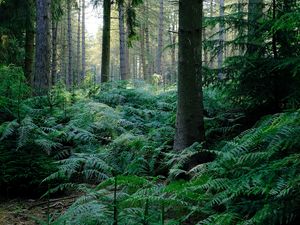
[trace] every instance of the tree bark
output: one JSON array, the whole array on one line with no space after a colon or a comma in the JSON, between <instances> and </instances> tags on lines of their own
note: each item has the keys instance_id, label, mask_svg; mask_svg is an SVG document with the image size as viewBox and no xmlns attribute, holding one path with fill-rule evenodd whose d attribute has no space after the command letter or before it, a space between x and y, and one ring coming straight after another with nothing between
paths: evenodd
<instances>
[{"instance_id":1,"label":"tree bark","mask_svg":"<svg viewBox=\"0 0 300 225\"><path fill-rule=\"evenodd\" d=\"M110 69L110 40L111 20L110 21L111 14L111 1L109 0L103 0L103 29L102 48L102 56L101 75L101 81L102 83L107 82L109 81Z\"/></svg>"},{"instance_id":2,"label":"tree bark","mask_svg":"<svg viewBox=\"0 0 300 225\"><path fill-rule=\"evenodd\" d=\"M36 95L44 95L48 93L49 87L50 63L50 53L49 30L49 26L50 8L51 0L36 0L36 19L37 17L36 28L37 31L36 36L36 44L35 67L35 72L33 84L34 90Z\"/></svg>"},{"instance_id":3,"label":"tree bark","mask_svg":"<svg viewBox=\"0 0 300 225\"><path fill-rule=\"evenodd\" d=\"M68 26L68 66L67 83L67 87L70 88L73 86L73 67L72 62L73 58L72 54L73 50L72 41L72 29L71 12L71 0L67 0L67 8Z\"/></svg>"},{"instance_id":4,"label":"tree bark","mask_svg":"<svg viewBox=\"0 0 300 225\"><path fill-rule=\"evenodd\" d=\"M162 75L162 60L163 42L163 38L164 20L164 0L159 0L160 5L159 10L159 24L158 41L158 45L156 59L156 64L155 73Z\"/></svg>"},{"instance_id":5,"label":"tree bark","mask_svg":"<svg viewBox=\"0 0 300 225\"><path fill-rule=\"evenodd\" d=\"M219 42L218 59L218 77L221 81L223 78L223 73L222 68L223 64L224 48L224 43L225 33L224 35L225 30L224 15L224 0L220 0L220 6L219 4L220 10L220 15L219 13L220 18L219 29Z\"/></svg>"},{"instance_id":6,"label":"tree bark","mask_svg":"<svg viewBox=\"0 0 300 225\"><path fill-rule=\"evenodd\" d=\"M57 36L58 26L58 22L54 20L53 16L52 18L52 54L51 75L51 79L52 85L55 85L57 80Z\"/></svg>"},{"instance_id":7,"label":"tree bark","mask_svg":"<svg viewBox=\"0 0 300 225\"><path fill-rule=\"evenodd\" d=\"M118 7L119 17L119 35L120 47L120 72L121 80L127 80L127 76L126 59L126 36L124 24L124 7L122 3L119 3Z\"/></svg>"},{"instance_id":8,"label":"tree bark","mask_svg":"<svg viewBox=\"0 0 300 225\"><path fill-rule=\"evenodd\" d=\"M147 67L145 57L145 27L143 23L140 29L140 55L141 63L140 67L142 68L142 72L141 75L142 75L144 80L147 80Z\"/></svg>"},{"instance_id":9,"label":"tree bark","mask_svg":"<svg viewBox=\"0 0 300 225\"><path fill-rule=\"evenodd\" d=\"M146 49L147 67L147 73L146 80L149 82L151 79L151 75L153 74L152 67L152 60L151 55L150 42L149 25L149 0L146 0L145 5L146 10L145 14L146 18L145 27L145 41Z\"/></svg>"},{"instance_id":10,"label":"tree bark","mask_svg":"<svg viewBox=\"0 0 300 225\"><path fill-rule=\"evenodd\" d=\"M180 151L190 146L196 142L203 142L205 139L204 127L203 110L202 74L202 18L203 0L179 0L179 57L178 80L178 100L176 124L176 130L174 146L174 151Z\"/></svg>"},{"instance_id":11,"label":"tree bark","mask_svg":"<svg viewBox=\"0 0 300 225\"><path fill-rule=\"evenodd\" d=\"M81 1L79 0L78 3L78 13L77 36L77 58L76 63L77 61L76 70L76 78L74 80L74 84L77 85L80 83L81 72L80 71L80 60L81 60L80 56L80 52L81 32Z\"/></svg>"},{"instance_id":12,"label":"tree bark","mask_svg":"<svg viewBox=\"0 0 300 225\"><path fill-rule=\"evenodd\" d=\"M85 39L85 0L82 0L82 75L81 77L82 81L85 79L86 75L86 56Z\"/></svg>"}]
</instances>

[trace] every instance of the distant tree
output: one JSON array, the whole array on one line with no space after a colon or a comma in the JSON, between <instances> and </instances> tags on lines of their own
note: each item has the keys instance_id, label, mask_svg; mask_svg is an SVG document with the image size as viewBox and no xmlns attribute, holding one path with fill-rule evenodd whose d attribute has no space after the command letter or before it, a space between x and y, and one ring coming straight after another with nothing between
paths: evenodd
<instances>
[{"instance_id":1,"label":"distant tree","mask_svg":"<svg viewBox=\"0 0 300 225\"><path fill-rule=\"evenodd\" d=\"M84 79L86 76L86 57L85 40L85 0L82 0L82 53L81 51L82 59L82 75L81 79Z\"/></svg>"},{"instance_id":2,"label":"distant tree","mask_svg":"<svg viewBox=\"0 0 300 225\"><path fill-rule=\"evenodd\" d=\"M67 12L68 30L68 39L67 37L68 43L68 69L67 78L66 82L68 87L71 88L73 85L73 66L72 59L73 61L73 56L72 33L72 20L71 16L72 4L71 0L67 0Z\"/></svg>"},{"instance_id":3,"label":"distant tree","mask_svg":"<svg viewBox=\"0 0 300 225\"><path fill-rule=\"evenodd\" d=\"M80 83L80 79L81 71L80 73L81 63L80 52L81 52L80 48L81 40L81 0L79 0L78 3L78 9L77 28L77 52L76 67L76 79L74 81L75 85L79 84Z\"/></svg>"},{"instance_id":4,"label":"distant tree","mask_svg":"<svg viewBox=\"0 0 300 225\"><path fill-rule=\"evenodd\" d=\"M159 28L158 35L158 43L156 59L156 65L155 72L158 74L162 74L162 58L163 44L163 40L164 22L164 0L159 0L159 13L158 30Z\"/></svg>"},{"instance_id":5,"label":"distant tree","mask_svg":"<svg viewBox=\"0 0 300 225\"><path fill-rule=\"evenodd\" d=\"M126 65L128 61L125 57L126 57L126 46L127 48L126 37L124 19L125 14L124 7L124 1L122 0L118 2L119 21L119 31L120 49L120 72L121 80L126 80L128 77L128 73L127 75L128 70L127 69L128 65Z\"/></svg>"}]
</instances>

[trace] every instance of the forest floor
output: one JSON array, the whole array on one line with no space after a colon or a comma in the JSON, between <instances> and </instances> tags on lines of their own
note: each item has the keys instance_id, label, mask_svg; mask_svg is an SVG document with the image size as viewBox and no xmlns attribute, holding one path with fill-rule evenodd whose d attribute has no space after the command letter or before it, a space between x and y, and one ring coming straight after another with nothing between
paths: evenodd
<instances>
[{"instance_id":1,"label":"forest floor","mask_svg":"<svg viewBox=\"0 0 300 225\"><path fill-rule=\"evenodd\" d=\"M63 213L74 201L78 195L74 195L76 196L71 196L59 198L51 199L50 198L49 202L44 200L38 199L21 199L9 200L0 202L0 225L35 225L37 221L47 221L47 216L49 213L55 217L55 215L59 215ZM49 204L49 210L47 209Z\"/></svg>"}]
</instances>

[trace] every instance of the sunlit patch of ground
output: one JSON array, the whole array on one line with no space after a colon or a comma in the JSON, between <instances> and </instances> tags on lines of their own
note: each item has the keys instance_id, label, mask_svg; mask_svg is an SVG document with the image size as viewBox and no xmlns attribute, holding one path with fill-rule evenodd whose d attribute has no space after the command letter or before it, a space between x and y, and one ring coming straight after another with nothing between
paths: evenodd
<instances>
[{"instance_id":1,"label":"sunlit patch of ground","mask_svg":"<svg viewBox=\"0 0 300 225\"><path fill-rule=\"evenodd\" d=\"M48 212L50 212L51 217L55 217L60 214L64 212L66 208L70 206L74 201L75 197L69 196L71 197L66 197L54 199L50 199L49 203L44 200L31 200L33 199L26 200L11 200L3 202L0 202L0 225L35 225L37 220L42 220L46 222L47 220Z\"/></svg>"}]
</instances>

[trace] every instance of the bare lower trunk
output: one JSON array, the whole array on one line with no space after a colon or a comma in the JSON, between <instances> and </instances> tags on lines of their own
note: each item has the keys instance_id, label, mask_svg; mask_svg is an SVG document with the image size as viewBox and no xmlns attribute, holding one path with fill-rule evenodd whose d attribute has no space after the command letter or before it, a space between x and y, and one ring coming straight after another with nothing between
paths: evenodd
<instances>
[{"instance_id":1,"label":"bare lower trunk","mask_svg":"<svg viewBox=\"0 0 300 225\"><path fill-rule=\"evenodd\" d=\"M51 79L52 85L55 85L57 80L57 36L58 22L56 21L52 18L52 56L51 73Z\"/></svg>"},{"instance_id":2,"label":"bare lower trunk","mask_svg":"<svg viewBox=\"0 0 300 225\"><path fill-rule=\"evenodd\" d=\"M145 27L145 42L146 48L147 66L147 73L146 80L149 81L151 80L151 76L153 72L152 69L152 62L151 55L150 42L149 25L149 4L148 0L146 0L146 10L145 14L146 18Z\"/></svg>"},{"instance_id":3,"label":"bare lower trunk","mask_svg":"<svg viewBox=\"0 0 300 225\"><path fill-rule=\"evenodd\" d=\"M145 57L145 31L144 26L145 28L144 24L143 24L140 29L140 54L141 64L140 66L142 70L141 75L142 75L144 80L147 80L147 67Z\"/></svg>"},{"instance_id":4,"label":"bare lower trunk","mask_svg":"<svg viewBox=\"0 0 300 225\"><path fill-rule=\"evenodd\" d=\"M67 1L67 5L68 25L68 66L67 83L67 87L70 88L73 86L73 76L72 59L72 30L71 13L71 0L69 0Z\"/></svg>"},{"instance_id":5,"label":"bare lower trunk","mask_svg":"<svg viewBox=\"0 0 300 225\"><path fill-rule=\"evenodd\" d=\"M219 33L219 42L218 59L218 77L220 80L223 79L223 74L222 67L223 63L224 49L224 34L225 30L224 17L224 0L220 0L220 14Z\"/></svg>"},{"instance_id":6,"label":"bare lower trunk","mask_svg":"<svg viewBox=\"0 0 300 225\"><path fill-rule=\"evenodd\" d=\"M74 84L77 85L80 83L80 78L81 74L80 69L80 52L81 32L81 1L79 0L78 5L78 13L77 36L77 57L76 64L77 62L76 69L76 78L74 80Z\"/></svg>"},{"instance_id":7,"label":"bare lower trunk","mask_svg":"<svg viewBox=\"0 0 300 225\"><path fill-rule=\"evenodd\" d=\"M110 35L111 23L110 19L111 15L111 1L109 0L103 0L103 29L102 48L102 56L101 75L101 81L102 83L107 82L109 81L110 69Z\"/></svg>"},{"instance_id":8,"label":"bare lower trunk","mask_svg":"<svg viewBox=\"0 0 300 225\"><path fill-rule=\"evenodd\" d=\"M81 79L84 80L86 76L86 59L85 42L85 0L82 0L82 72Z\"/></svg>"},{"instance_id":9,"label":"bare lower trunk","mask_svg":"<svg viewBox=\"0 0 300 225\"><path fill-rule=\"evenodd\" d=\"M159 19L159 24L158 41L158 45L156 59L156 65L155 72L158 74L162 74L162 60L163 42L163 38L164 20L164 0L160 0L160 4Z\"/></svg>"},{"instance_id":10,"label":"bare lower trunk","mask_svg":"<svg viewBox=\"0 0 300 225\"><path fill-rule=\"evenodd\" d=\"M181 0L179 6L179 53L178 86L178 104L177 108L176 131L174 146L174 150L180 151L190 146L195 142L201 142L205 139L203 115L203 104L202 81L202 8L203 1L195 0Z\"/></svg>"},{"instance_id":11,"label":"bare lower trunk","mask_svg":"<svg viewBox=\"0 0 300 225\"><path fill-rule=\"evenodd\" d=\"M119 14L119 32L120 50L120 72L121 80L126 80L127 78L126 58L126 36L124 24L124 8L123 4L119 4L118 8Z\"/></svg>"},{"instance_id":12,"label":"bare lower trunk","mask_svg":"<svg viewBox=\"0 0 300 225\"><path fill-rule=\"evenodd\" d=\"M35 72L33 84L34 90L36 95L44 95L48 93L49 87L50 63L50 56L49 51L50 53L49 30L49 26L50 8L51 0L36 0L36 16L37 20L36 27L37 32L36 37L36 44L35 67Z\"/></svg>"}]
</instances>

